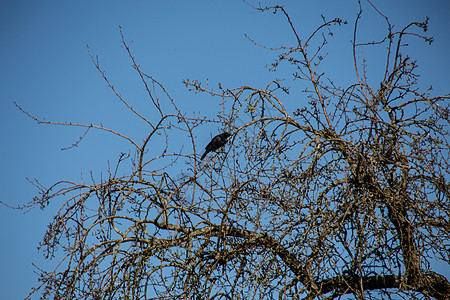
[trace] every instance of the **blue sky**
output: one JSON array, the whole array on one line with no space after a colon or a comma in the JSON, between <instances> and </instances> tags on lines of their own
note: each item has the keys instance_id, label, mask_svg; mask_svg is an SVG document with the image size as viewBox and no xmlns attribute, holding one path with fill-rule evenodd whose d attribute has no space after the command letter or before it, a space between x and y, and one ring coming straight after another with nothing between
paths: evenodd
<instances>
[{"instance_id":1,"label":"blue sky","mask_svg":"<svg viewBox=\"0 0 450 300\"><path fill-rule=\"evenodd\" d=\"M13 206L27 203L38 192L25 178L35 178L47 186L61 179L77 181L88 176L91 169L96 176L106 169L108 160L116 161L120 152L128 152L131 146L113 136L92 131L79 147L61 151L76 141L84 131L72 128L40 125L28 118L14 106L14 100L31 113L47 120L102 124L113 129L121 129L140 141L148 128L142 123L130 117L108 88L90 60L86 47L88 43L93 54L98 56L101 65L118 91L138 108L145 110L145 93L121 44L119 29L120 24L128 41L133 41L132 50L143 70L159 80L186 111L194 110L211 117L216 115L219 100L189 92L182 84L183 79L198 79L215 85L219 82L229 88L243 85L264 86L271 80L282 75L269 72L266 67L277 54L254 46L245 38L244 33L269 46L278 46L283 42L288 43L292 38L281 15L256 13L241 1L218 0L206 1L23 1L2 0L0 4L0 137L0 171L1 201ZM0 250L0 289L5 299L23 299L37 282L32 263L48 269L54 264L42 259L36 248L58 205L42 211L37 208L26 214L0 205L0 236L2 243ZM421 21L430 16L430 35L436 38L431 47L421 42L412 42L411 53L419 62L423 82L434 87L436 93L448 93L450 60L448 54L450 43L450 1L372 1L398 28L412 21ZM321 13L329 19L339 17L352 23L355 17L356 1L330 0L326 1L277 1L286 7L300 33L307 33L321 22ZM329 76L343 81L352 76L349 67L351 25L335 29L334 43L326 67ZM369 18L367 22L362 24L364 30L382 28L382 21ZM207 127L204 134L216 133L217 128ZM375 67L369 80L378 81ZM202 145L208 141L198 140Z\"/></svg>"}]
</instances>

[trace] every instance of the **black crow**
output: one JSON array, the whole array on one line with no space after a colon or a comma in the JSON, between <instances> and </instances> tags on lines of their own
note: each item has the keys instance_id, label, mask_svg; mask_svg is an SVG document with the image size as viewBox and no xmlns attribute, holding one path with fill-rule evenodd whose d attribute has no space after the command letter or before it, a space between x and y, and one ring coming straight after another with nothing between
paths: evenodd
<instances>
[{"instance_id":1,"label":"black crow","mask_svg":"<svg viewBox=\"0 0 450 300\"><path fill-rule=\"evenodd\" d=\"M227 132L225 132L223 133L218 135L213 138L208 144L205 148L206 149L204 153L201 158L202 161L209 152L218 150L226 144L228 138L231 134Z\"/></svg>"}]
</instances>

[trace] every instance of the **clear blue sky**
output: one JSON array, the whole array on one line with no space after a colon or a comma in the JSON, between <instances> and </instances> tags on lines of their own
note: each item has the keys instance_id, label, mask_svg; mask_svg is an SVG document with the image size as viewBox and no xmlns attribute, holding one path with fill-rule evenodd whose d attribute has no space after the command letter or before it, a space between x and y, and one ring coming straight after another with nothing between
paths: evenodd
<instances>
[{"instance_id":1,"label":"clear blue sky","mask_svg":"<svg viewBox=\"0 0 450 300\"><path fill-rule=\"evenodd\" d=\"M60 150L76 141L83 131L71 128L39 125L24 115L13 105L14 100L33 114L52 120L102 124L113 129L122 129L140 141L148 128L131 117L106 86L91 62L86 47L88 43L117 90L137 107L147 100L121 44L118 26L122 26L126 38L133 41L133 51L142 69L163 83L174 99L189 111L195 109L203 115L214 116L217 109L217 99L189 93L182 84L183 78L209 80L211 84L221 83L228 88L247 84L262 87L276 76L264 66L270 63L275 54L254 46L244 37L244 33L270 46L277 46L292 39L282 15L256 13L240 0L168 1L24 1L2 0L0 4L0 188L0 200L13 206L27 203L38 192L25 178L37 178L46 186L62 179L78 181L92 170L96 176L106 169L108 160L115 161L120 152L128 152L130 145L113 136L93 132L76 148L65 151ZM58 205L56 204L45 210L34 209L27 214L0 206L0 287L3 299L23 299L37 282L32 263L48 269L54 264L42 259L36 248ZM430 34L436 38L431 47L421 42L414 42L411 52L419 62L423 82L434 87L437 93L446 93L449 88L450 2L441 0L428 1L410 0L389 1L373 0L398 28L412 21L421 21L430 16ZM321 22L321 13L329 19L337 17L353 22L355 17L356 1L345 0L312 1L277 1L284 3L300 33L307 33ZM346 76L354 76L346 70L351 36L351 24L336 30L335 40L339 40L327 66L328 76L345 82ZM366 28L380 29L382 22L365 23ZM216 133L217 128L207 127L204 134ZM379 81L375 75L368 80Z\"/></svg>"}]
</instances>

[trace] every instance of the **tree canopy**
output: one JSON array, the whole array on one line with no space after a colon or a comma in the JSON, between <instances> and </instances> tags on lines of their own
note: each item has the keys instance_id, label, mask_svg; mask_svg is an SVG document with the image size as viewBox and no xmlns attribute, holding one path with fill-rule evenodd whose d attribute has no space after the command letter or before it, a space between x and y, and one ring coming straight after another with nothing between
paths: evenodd
<instances>
[{"instance_id":1,"label":"tree canopy","mask_svg":"<svg viewBox=\"0 0 450 300\"><path fill-rule=\"evenodd\" d=\"M122 32L123 45L146 91L153 108L152 112L140 112L117 92L94 56L90 53L93 63L117 97L134 116L148 125L148 135L138 140L101 125L51 122L34 116L19 106L27 115L41 123L83 127L86 131L82 138L91 130L100 130L130 141L130 152L121 154L116 164L111 166L103 178L81 183L61 180L49 188L36 184L41 193L27 205L44 207L58 200L61 207L49 225L40 247L47 257L60 260L55 270L40 270L40 285L32 291L47 297L82 299L330 299L344 297L378 299L385 295L401 298L449 299L450 284L447 278L432 268L431 261L449 264L450 201L449 182L449 95L434 95L432 89L423 89L419 83L416 60L408 56L408 43L433 41L426 34L428 21L414 22L398 30L376 7L371 8L385 21L386 35L380 40L358 35L362 9L352 22L339 19L323 20L314 31L305 34L290 20L296 17L281 6L253 8L263 13L272 12L285 20L295 41L275 48L263 45L249 37L249 42L278 54L277 59L269 66L273 72L282 67L292 81L275 79L264 86L212 87L199 80L185 80L184 85L192 92L213 95L221 104L216 117L205 117L184 112L162 83L142 70ZM353 39L348 49L353 57L354 82L347 86L340 86L333 80L343 74L322 73L321 66L327 58L327 44L334 31L343 29L353 31ZM224 147L200 160L205 145L198 143L198 136L206 134L201 126L214 123L220 132L228 131L232 135ZM382 76L375 85L369 82L366 71L371 62L360 55L369 49L385 56ZM188 144L180 145L179 137L187 137Z\"/></svg>"}]
</instances>

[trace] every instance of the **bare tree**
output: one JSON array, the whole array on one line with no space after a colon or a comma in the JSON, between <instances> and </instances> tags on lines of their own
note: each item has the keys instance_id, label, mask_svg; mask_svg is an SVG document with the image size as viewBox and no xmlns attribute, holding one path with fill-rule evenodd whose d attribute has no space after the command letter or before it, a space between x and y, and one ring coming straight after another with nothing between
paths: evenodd
<instances>
[{"instance_id":1,"label":"bare tree","mask_svg":"<svg viewBox=\"0 0 450 300\"><path fill-rule=\"evenodd\" d=\"M321 63L325 60L327 39L335 26L348 23L340 19L326 20L309 35L300 33L283 7L255 7L255 10L274 12L286 19L296 43L268 49L279 54L271 67L274 71L282 64L293 69L294 83L304 90L293 113L284 108L291 90L277 79L260 88L246 86L212 89L198 81L185 80L185 85L194 92L207 93L223 100L217 117L209 119L183 113L162 84L142 71L121 31L123 45L153 105L152 119L133 109L130 103L117 92L92 54L92 61L118 99L138 118L146 122L151 130L139 142L119 132L90 124L56 123L37 118L22 110L40 123L76 126L106 131L129 141L132 148L129 155L121 154L117 164L108 171L108 178L93 179L91 184L61 181L48 188L35 183L41 192L28 206L39 205L44 207L58 198L65 200L49 227L40 247L50 259L56 253L59 260L55 270L41 270L40 284L30 295L38 291L45 297L80 299L332 299L347 295L354 298L377 299L381 297L450 299L450 284L448 279L431 268L432 260L449 265L449 212L449 95L432 96L431 91L418 88L417 63L406 54L406 41L422 40L432 42L420 32L427 30L427 22L414 22L396 32L386 17L372 7L386 23L386 35L382 41L359 41L358 30L362 9L353 23L354 37L351 49L357 81L347 87L339 87L321 72ZM232 133L227 146L200 161L204 146L197 143L197 135L206 133L198 127L208 122L217 124L218 130ZM365 68L371 63L358 57L369 47L383 51L386 61L384 74L377 86L369 85ZM182 147L173 138L186 135L190 142Z\"/></svg>"}]
</instances>

